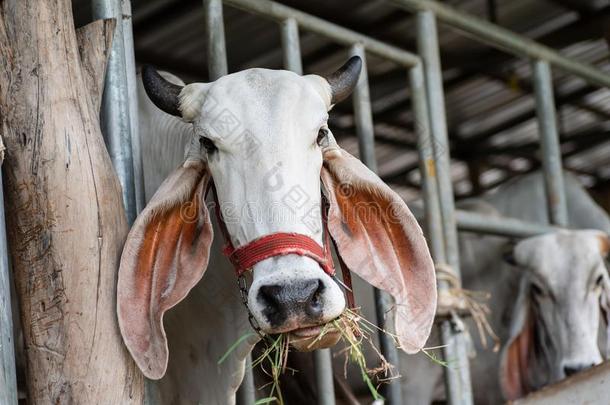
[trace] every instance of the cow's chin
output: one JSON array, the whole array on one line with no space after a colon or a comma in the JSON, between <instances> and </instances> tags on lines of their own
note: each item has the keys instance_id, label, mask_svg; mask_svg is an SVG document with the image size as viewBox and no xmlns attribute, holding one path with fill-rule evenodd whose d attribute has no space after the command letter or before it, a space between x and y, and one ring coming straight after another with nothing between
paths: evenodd
<instances>
[{"instance_id":1,"label":"cow's chin","mask_svg":"<svg viewBox=\"0 0 610 405\"><path fill-rule=\"evenodd\" d=\"M321 326L310 327L298 329L289 332L289 338L291 346L298 351L303 352L307 352L319 349L328 348L334 346L339 340L341 336L340 331L335 328L321 325Z\"/></svg>"}]
</instances>

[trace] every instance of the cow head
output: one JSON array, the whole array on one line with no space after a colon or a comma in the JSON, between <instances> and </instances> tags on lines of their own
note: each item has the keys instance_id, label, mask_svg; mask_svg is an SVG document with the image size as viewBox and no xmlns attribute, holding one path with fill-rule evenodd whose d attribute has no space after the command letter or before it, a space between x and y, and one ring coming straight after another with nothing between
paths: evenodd
<instances>
[{"instance_id":1,"label":"cow head","mask_svg":"<svg viewBox=\"0 0 610 405\"><path fill-rule=\"evenodd\" d=\"M602 361L598 343L598 329L600 325L600 313L607 316L610 293L610 282L604 260L610 249L610 241L607 235L598 231L583 230L579 231L563 231L526 239L517 244L508 258L511 263L524 269L514 310L511 318L510 337L501 354L500 379L506 399L516 399L547 384L553 383Z\"/></svg>"},{"instance_id":2,"label":"cow head","mask_svg":"<svg viewBox=\"0 0 610 405\"><path fill-rule=\"evenodd\" d=\"M286 71L251 69L225 76L213 82L176 86L166 81L151 67L144 68L142 75L147 94L159 108L193 124L193 136L183 164L167 178L136 221L129 235L122 255L118 289L118 314L122 335L132 355L146 376L157 379L164 375L167 364L168 352L162 318L165 311L177 304L201 278L208 263L212 230L204 200L209 184L213 181L227 232L233 246L238 248L267 235L286 232L304 235L322 245L324 232L321 201L323 191L329 204L327 223L340 255L350 270L392 295L396 301L396 331L403 349L409 352L419 351L427 339L435 312L436 296L434 270L421 229L402 200L360 162L338 147L327 125L328 112L333 105L349 96L357 82L361 65L361 58L353 57L339 70L327 77L312 75L302 76ZM248 307L264 333L290 333L299 338L316 332L318 328L341 315L346 306L341 288L321 267L320 263L306 256L291 254L271 257L251 266L252 282L248 295ZM333 340L320 345L335 344Z\"/></svg>"}]
</instances>

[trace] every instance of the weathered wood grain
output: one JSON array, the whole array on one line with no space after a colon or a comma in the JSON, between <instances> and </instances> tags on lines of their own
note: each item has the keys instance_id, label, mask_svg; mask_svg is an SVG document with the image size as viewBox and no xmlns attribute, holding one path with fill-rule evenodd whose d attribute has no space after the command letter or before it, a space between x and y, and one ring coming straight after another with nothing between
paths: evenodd
<instances>
[{"instance_id":1,"label":"weathered wood grain","mask_svg":"<svg viewBox=\"0 0 610 405\"><path fill-rule=\"evenodd\" d=\"M95 54L106 45L100 44L81 48L85 55L81 64L69 0L5 0L0 3L0 129L7 147L5 164L7 229L15 281L20 305L27 362L28 402L34 404L140 404L143 396L143 379L123 345L118 329L115 303L118 262L127 227L119 185L103 142L98 120L100 82L103 71ZM107 36L92 35L82 34L93 41ZM95 82L94 95L88 90Z\"/></svg>"},{"instance_id":2,"label":"weathered wood grain","mask_svg":"<svg viewBox=\"0 0 610 405\"><path fill-rule=\"evenodd\" d=\"M104 87L104 78L108 59L116 24L114 19L96 20L95 21L76 30L76 37L85 80L88 84L88 86L95 111L99 112L101 104L101 100Z\"/></svg>"}]
</instances>

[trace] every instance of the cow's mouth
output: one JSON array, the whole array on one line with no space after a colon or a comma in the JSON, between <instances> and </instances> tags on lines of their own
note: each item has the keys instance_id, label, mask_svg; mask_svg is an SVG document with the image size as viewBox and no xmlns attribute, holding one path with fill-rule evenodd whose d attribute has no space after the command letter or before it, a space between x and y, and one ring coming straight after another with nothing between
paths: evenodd
<instances>
[{"instance_id":1,"label":"cow's mouth","mask_svg":"<svg viewBox=\"0 0 610 405\"><path fill-rule=\"evenodd\" d=\"M293 330L289 332L290 343L297 351L306 352L324 348L332 347L337 343L341 336L340 331L333 326L327 325L317 325L319 326L306 327Z\"/></svg>"}]
</instances>

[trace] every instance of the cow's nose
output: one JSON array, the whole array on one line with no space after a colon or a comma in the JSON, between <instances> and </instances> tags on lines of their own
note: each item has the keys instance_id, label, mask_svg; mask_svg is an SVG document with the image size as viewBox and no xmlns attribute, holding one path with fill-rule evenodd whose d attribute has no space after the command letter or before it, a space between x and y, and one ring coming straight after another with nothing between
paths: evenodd
<instances>
[{"instance_id":1,"label":"cow's nose","mask_svg":"<svg viewBox=\"0 0 610 405\"><path fill-rule=\"evenodd\" d=\"M595 364L591 363L593 364L573 364L565 365L564 368L564 372L566 376L567 377L568 377L593 366Z\"/></svg>"},{"instance_id":2,"label":"cow's nose","mask_svg":"<svg viewBox=\"0 0 610 405\"><path fill-rule=\"evenodd\" d=\"M264 285L260 287L257 298L264 308L263 312L270 324L274 327L278 327L284 324L289 317L295 317L304 318L308 321L314 322L320 318L323 310L322 306L321 295L325 287L321 279L308 279L306 280L299 280L283 284Z\"/></svg>"}]
</instances>

